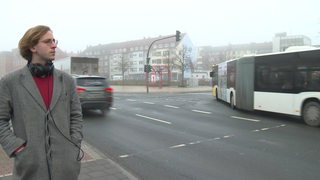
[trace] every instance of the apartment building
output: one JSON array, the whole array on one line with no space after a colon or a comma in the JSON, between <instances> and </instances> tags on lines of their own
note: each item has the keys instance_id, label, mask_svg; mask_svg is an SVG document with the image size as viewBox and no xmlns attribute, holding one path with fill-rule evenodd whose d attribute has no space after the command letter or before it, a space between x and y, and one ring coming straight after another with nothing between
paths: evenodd
<instances>
[{"instance_id":1,"label":"apartment building","mask_svg":"<svg viewBox=\"0 0 320 180\"><path fill-rule=\"evenodd\" d=\"M181 34L181 41L176 42L175 35L171 35L148 38L123 42L106 44L93 46L89 46L78 55L82 56L99 58L99 74L100 74L112 80L120 80L124 79L129 80L141 80L145 79L145 75L144 68L146 64L147 55L149 50L150 65L152 66L151 76L151 80L161 80L176 81L180 80L182 76L187 78L198 77L204 77L200 74L207 74L211 69L211 65L250 54L259 54L283 51L291 46L311 46L311 39L302 35L293 35L289 36L285 33L277 33L271 41L259 43L237 44L230 44L223 46L201 46L196 48L187 34ZM19 68L27 63L20 55L18 49L13 49L12 51L0 52L0 77L7 73ZM57 47L56 54L56 59L63 58L69 56ZM192 75L196 71L198 74Z\"/></svg>"},{"instance_id":2,"label":"apartment building","mask_svg":"<svg viewBox=\"0 0 320 180\"><path fill-rule=\"evenodd\" d=\"M275 34L275 35L272 42L273 44L273 52L279 52L284 51L288 48L294 46L310 46L312 45L311 40L309 37L302 35L287 35L287 33L283 32L284 33L279 33Z\"/></svg>"},{"instance_id":3,"label":"apartment building","mask_svg":"<svg viewBox=\"0 0 320 180\"><path fill-rule=\"evenodd\" d=\"M211 46L207 46L197 47L196 66L198 72L204 71L203 72L211 71L211 66L224 61L241 57L245 55L264 54L268 53L285 51L288 48L294 46L311 46L311 40L307 36L301 35L292 35L288 36L287 33L278 33L273 37L272 41L270 41L259 43L237 44L231 44L224 46L217 46L215 47Z\"/></svg>"},{"instance_id":4,"label":"apartment building","mask_svg":"<svg viewBox=\"0 0 320 180\"><path fill-rule=\"evenodd\" d=\"M99 57L99 73L104 76L109 78L111 80L119 80L123 79L130 80L141 80L145 79L144 67L147 63L147 56L149 51L150 65L152 66L151 75L151 79L156 80L160 78L164 80L167 79L178 80L182 73L181 68L182 64L189 68L184 68L185 71L190 70L191 62L194 62L194 54L193 52L195 49L187 34L181 34L182 36L181 41L176 42L175 36L173 35L155 37L123 42L92 46L87 47L81 54L82 56L91 57Z\"/></svg>"}]
</instances>

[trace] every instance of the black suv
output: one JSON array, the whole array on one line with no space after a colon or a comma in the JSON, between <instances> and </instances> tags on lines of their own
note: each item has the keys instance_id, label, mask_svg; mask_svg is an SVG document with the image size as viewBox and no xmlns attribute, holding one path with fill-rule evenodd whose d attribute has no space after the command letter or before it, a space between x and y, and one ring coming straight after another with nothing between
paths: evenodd
<instances>
[{"instance_id":1,"label":"black suv","mask_svg":"<svg viewBox=\"0 0 320 180\"><path fill-rule=\"evenodd\" d=\"M73 75L74 80L75 78L76 85L76 89L79 96L83 111L84 110L95 110L93 109L101 110L102 114L105 115L106 111L108 111L112 105L113 101L113 90L109 85L105 77L100 76L82 75Z\"/></svg>"}]
</instances>

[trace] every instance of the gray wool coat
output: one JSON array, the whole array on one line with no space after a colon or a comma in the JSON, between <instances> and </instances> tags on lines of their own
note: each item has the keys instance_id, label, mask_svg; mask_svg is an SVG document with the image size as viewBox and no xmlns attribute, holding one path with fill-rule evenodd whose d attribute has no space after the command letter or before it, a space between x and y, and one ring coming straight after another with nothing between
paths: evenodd
<instances>
[{"instance_id":1,"label":"gray wool coat","mask_svg":"<svg viewBox=\"0 0 320 180\"><path fill-rule=\"evenodd\" d=\"M68 74L56 69L53 72L53 93L51 103L49 109L47 110L39 90L27 66L21 69L7 75L0 80L0 144L9 157L14 158L13 177L14 180L77 180L80 172L80 162L79 160L81 141L83 137L82 132L82 116L81 105L75 87L74 79ZM13 153L22 143L26 143L25 148L16 154ZM12 124L12 129L10 123L10 119Z\"/></svg>"}]
</instances>

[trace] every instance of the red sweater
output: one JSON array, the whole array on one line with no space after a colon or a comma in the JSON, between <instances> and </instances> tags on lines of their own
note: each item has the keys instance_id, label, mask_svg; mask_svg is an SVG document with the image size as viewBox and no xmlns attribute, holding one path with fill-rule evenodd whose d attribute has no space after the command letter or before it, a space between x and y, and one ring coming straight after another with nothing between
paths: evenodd
<instances>
[{"instance_id":1,"label":"red sweater","mask_svg":"<svg viewBox=\"0 0 320 180\"><path fill-rule=\"evenodd\" d=\"M53 89L53 75L51 74L45 77L40 77L33 75L34 80L37 85L47 109L49 108L51 101Z\"/></svg>"}]
</instances>

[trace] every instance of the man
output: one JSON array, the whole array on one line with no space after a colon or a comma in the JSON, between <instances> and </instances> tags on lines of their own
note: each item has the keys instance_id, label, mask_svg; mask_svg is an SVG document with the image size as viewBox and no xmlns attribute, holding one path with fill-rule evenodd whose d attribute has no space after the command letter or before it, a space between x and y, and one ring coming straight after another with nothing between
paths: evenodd
<instances>
[{"instance_id":1,"label":"man","mask_svg":"<svg viewBox=\"0 0 320 180\"><path fill-rule=\"evenodd\" d=\"M19 43L19 48L21 56L28 61L26 66L3 77L0 81L0 143L9 157L14 158L13 177L14 180L77 180L80 172L80 163L83 153L80 147L83 136L82 133L82 114L80 101L77 95L74 80L70 75L54 68L52 61L55 59L55 51L57 43L50 28L46 26L40 25L31 28L24 34ZM12 125L11 129L10 120Z\"/></svg>"}]
</instances>

